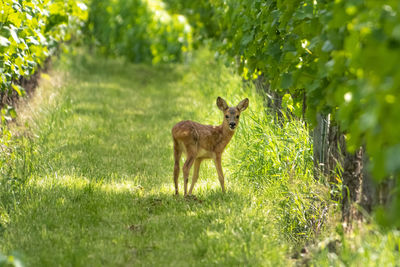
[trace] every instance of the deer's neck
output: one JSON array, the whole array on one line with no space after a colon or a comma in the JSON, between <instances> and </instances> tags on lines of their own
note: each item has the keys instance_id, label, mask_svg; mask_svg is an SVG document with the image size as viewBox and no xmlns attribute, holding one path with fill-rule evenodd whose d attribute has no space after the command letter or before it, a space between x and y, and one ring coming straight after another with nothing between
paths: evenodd
<instances>
[{"instance_id":1,"label":"deer's neck","mask_svg":"<svg viewBox=\"0 0 400 267\"><path fill-rule=\"evenodd\" d=\"M228 143L229 143L235 132L235 131L230 130L228 125L224 122L220 127L222 135L221 145L222 145L224 149Z\"/></svg>"}]
</instances>

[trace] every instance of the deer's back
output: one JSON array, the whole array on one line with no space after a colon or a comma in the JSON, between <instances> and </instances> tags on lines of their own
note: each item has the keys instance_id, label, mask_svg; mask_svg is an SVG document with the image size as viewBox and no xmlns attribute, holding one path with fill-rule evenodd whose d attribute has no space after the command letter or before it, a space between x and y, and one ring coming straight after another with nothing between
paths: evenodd
<instances>
[{"instance_id":1,"label":"deer's back","mask_svg":"<svg viewBox=\"0 0 400 267\"><path fill-rule=\"evenodd\" d=\"M189 120L185 120L187 121L182 121L176 124L172 129L172 135L174 139L181 142L186 145L192 145L196 144L201 148L208 151L213 151L217 143L220 142L221 136L220 130L218 126L205 125Z\"/></svg>"}]
</instances>

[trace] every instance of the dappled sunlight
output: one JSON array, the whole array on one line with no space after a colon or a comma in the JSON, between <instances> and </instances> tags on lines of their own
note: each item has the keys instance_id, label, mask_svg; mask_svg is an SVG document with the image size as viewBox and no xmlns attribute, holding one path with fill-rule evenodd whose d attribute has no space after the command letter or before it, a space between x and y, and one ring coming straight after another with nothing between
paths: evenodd
<instances>
[{"instance_id":1,"label":"dappled sunlight","mask_svg":"<svg viewBox=\"0 0 400 267\"><path fill-rule=\"evenodd\" d=\"M128 192L133 193L138 191L139 190L143 190L143 187L134 182L127 180L126 180L122 182L111 182L113 183L102 184L100 188L104 191L107 192Z\"/></svg>"},{"instance_id":2,"label":"dappled sunlight","mask_svg":"<svg viewBox=\"0 0 400 267\"><path fill-rule=\"evenodd\" d=\"M210 179L205 179L200 177L195 185L193 192L194 195L203 195L207 192L212 191L216 191L221 190L220 184L218 180L218 178L213 179L209 178ZM158 192L156 191L165 192L170 192L172 196L173 195L175 191L173 183L172 175L171 174L170 181L164 183L159 186L161 187L154 188L153 187L152 192ZM183 177L180 177L179 182L179 192L181 196L183 195L184 191L184 186ZM188 186L188 190L189 190L191 183L191 175L190 177Z\"/></svg>"},{"instance_id":3,"label":"dappled sunlight","mask_svg":"<svg viewBox=\"0 0 400 267\"><path fill-rule=\"evenodd\" d=\"M113 82L109 82L98 80L100 81L94 82L96 81L90 82L84 82L81 84L82 88L87 88L96 87L99 89L116 90L120 91L121 89L125 89L120 84Z\"/></svg>"},{"instance_id":4,"label":"dappled sunlight","mask_svg":"<svg viewBox=\"0 0 400 267\"><path fill-rule=\"evenodd\" d=\"M90 186L94 189L104 193L137 193L144 188L138 183L139 177L137 176L131 179L118 180L114 180L108 181L106 180L94 181L86 177L78 176L72 176L66 175L58 176L56 173L52 176L47 176L33 180L29 181L28 185L34 188L40 188L44 190L50 190L56 187L65 188L71 190L81 190L86 188Z\"/></svg>"}]
</instances>

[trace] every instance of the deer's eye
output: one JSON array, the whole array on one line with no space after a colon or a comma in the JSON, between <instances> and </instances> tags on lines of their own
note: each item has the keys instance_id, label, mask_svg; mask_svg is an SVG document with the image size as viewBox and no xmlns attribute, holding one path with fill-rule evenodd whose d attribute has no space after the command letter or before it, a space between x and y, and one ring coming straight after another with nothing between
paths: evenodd
<instances>
[{"instance_id":1,"label":"deer's eye","mask_svg":"<svg viewBox=\"0 0 400 267\"><path fill-rule=\"evenodd\" d=\"M228 115L224 115L226 116L224 117L228 119L230 117Z\"/></svg>"},{"instance_id":2,"label":"deer's eye","mask_svg":"<svg viewBox=\"0 0 400 267\"><path fill-rule=\"evenodd\" d=\"M239 117L239 115L237 115L236 118L237 120Z\"/></svg>"}]
</instances>

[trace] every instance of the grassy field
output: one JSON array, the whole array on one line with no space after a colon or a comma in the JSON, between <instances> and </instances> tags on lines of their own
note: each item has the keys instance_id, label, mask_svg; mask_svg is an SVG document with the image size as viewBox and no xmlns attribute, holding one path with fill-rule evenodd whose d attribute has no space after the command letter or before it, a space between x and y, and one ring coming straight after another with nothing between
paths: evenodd
<instances>
[{"instance_id":1,"label":"grassy field","mask_svg":"<svg viewBox=\"0 0 400 267\"><path fill-rule=\"evenodd\" d=\"M291 258L315 233L321 218L327 190L313 181L311 151L307 130L299 121L276 125L273 119L265 114L262 100L253 89L243 86L241 79L206 53L190 64L155 66L128 64L118 60L108 60L87 55L65 56L55 62L51 73L42 76L41 85L33 99L21 109L19 122L12 127L13 137L2 136L2 143L8 142L8 157L2 157L2 182L0 212L0 251L6 255L14 255L30 266L208 266L212 265L283 266L295 264L299 260ZM222 194L213 164L203 163L194 192L199 200L185 200L182 196L174 197L172 174L173 168L171 128L179 120L190 119L209 124L220 124L222 116L215 103L217 95L223 96L231 106L247 95L250 99L250 107L244 114L238 131L223 157L223 166L226 178L227 194ZM183 180L180 176L180 188L182 193Z\"/></svg>"}]
</instances>

